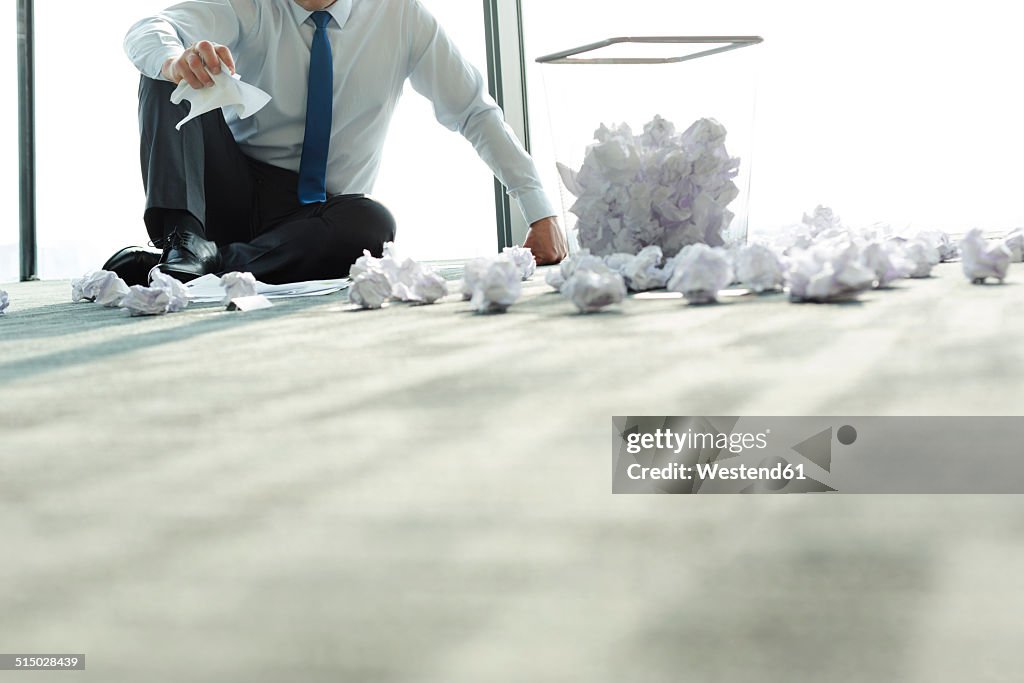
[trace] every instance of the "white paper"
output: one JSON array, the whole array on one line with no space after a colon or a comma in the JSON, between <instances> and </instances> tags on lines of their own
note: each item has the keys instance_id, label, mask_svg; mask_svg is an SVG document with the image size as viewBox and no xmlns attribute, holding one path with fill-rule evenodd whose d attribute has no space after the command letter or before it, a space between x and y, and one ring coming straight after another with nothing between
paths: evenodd
<instances>
[{"instance_id":1,"label":"white paper","mask_svg":"<svg viewBox=\"0 0 1024 683\"><path fill-rule=\"evenodd\" d=\"M167 289L147 287L140 285L133 285L128 294L122 300L120 307L129 311L132 316L164 315L170 311L171 301L171 294Z\"/></svg>"},{"instance_id":2,"label":"white paper","mask_svg":"<svg viewBox=\"0 0 1024 683\"><path fill-rule=\"evenodd\" d=\"M877 241L872 241L862 247L861 258L865 266L874 272L876 285L879 289L889 287L893 281L908 277L912 269L912 265L904 258L898 245L891 242L884 243Z\"/></svg>"},{"instance_id":3,"label":"white paper","mask_svg":"<svg viewBox=\"0 0 1024 683\"><path fill-rule=\"evenodd\" d=\"M464 301L470 301L479 282L490 265L491 259L484 257L477 257L467 262L464 268L463 274L463 278L460 285L460 290Z\"/></svg>"},{"instance_id":4,"label":"white paper","mask_svg":"<svg viewBox=\"0 0 1024 683\"><path fill-rule=\"evenodd\" d=\"M10 303L8 292L4 290L0 289L0 315L5 315Z\"/></svg>"},{"instance_id":5,"label":"white paper","mask_svg":"<svg viewBox=\"0 0 1024 683\"><path fill-rule=\"evenodd\" d=\"M1014 262L1024 262L1024 229L1017 229L1009 234L1004 240L1004 243L1011 252L1011 260Z\"/></svg>"},{"instance_id":6,"label":"white paper","mask_svg":"<svg viewBox=\"0 0 1024 683\"><path fill-rule=\"evenodd\" d=\"M167 311L171 313L183 311L188 306L189 302L188 292L184 284L175 278L158 270L154 270L151 275L150 287L160 289L168 292L169 298L169 303Z\"/></svg>"},{"instance_id":7,"label":"white paper","mask_svg":"<svg viewBox=\"0 0 1024 683\"><path fill-rule=\"evenodd\" d=\"M893 240L893 242L900 250L908 268L907 277L918 279L931 277L932 268L942 260L938 249L934 247L930 241L920 237L907 240Z\"/></svg>"},{"instance_id":8,"label":"white paper","mask_svg":"<svg viewBox=\"0 0 1024 683\"><path fill-rule=\"evenodd\" d=\"M256 294L262 295L272 300L303 297L328 295L347 289L351 283L347 277L342 279L322 280L272 285L256 281ZM193 303L219 303L223 302L226 292L220 277L213 274L209 274L191 281L185 285L188 293L189 300Z\"/></svg>"},{"instance_id":9,"label":"white paper","mask_svg":"<svg viewBox=\"0 0 1024 683\"><path fill-rule=\"evenodd\" d=\"M580 312L585 313L597 312L610 305L621 303L627 297L627 288L622 276L606 266L598 259L590 256L588 261L575 268L562 287L561 292L566 298L570 299Z\"/></svg>"},{"instance_id":10,"label":"white paper","mask_svg":"<svg viewBox=\"0 0 1024 683\"><path fill-rule=\"evenodd\" d=\"M233 299L253 297L258 295L257 288L257 282L252 273L231 272L221 276L220 283L225 292L223 303L228 306Z\"/></svg>"},{"instance_id":11,"label":"white paper","mask_svg":"<svg viewBox=\"0 0 1024 683\"><path fill-rule=\"evenodd\" d=\"M596 142L588 147L582 168L577 172L559 165L559 171L566 188L578 199L570 209L578 218L577 228L581 245L597 255L620 253L636 254L644 247L658 244L666 255L673 256L684 246L695 243L722 244L733 215L726 207L738 196L739 190L733 181L738 172L740 160L729 156L725 147L726 129L714 119L700 119L679 135L673 124L657 116L645 126L642 135L635 135L628 125L602 126L595 132Z\"/></svg>"},{"instance_id":12,"label":"white paper","mask_svg":"<svg viewBox=\"0 0 1024 683\"><path fill-rule=\"evenodd\" d=\"M557 290L561 291L564 284L571 276L578 267L589 268L607 268L602 258L591 254L590 249L582 249L562 260L558 267L548 271L545 277L545 282Z\"/></svg>"},{"instance_id":13,"label":"white paper","mask_svg":"<svg viewBox=\"0 0 1024 683\"><path fill-rule=\"evenodd\" d=\"M860 250L854 242L846 238L838 238L820 242L807 249L795 251L790 257L787 277L793 301L822 303L843 301L854 298L874 285L876 273L862 262Z\"/></svg>"},{"instance_id":14,"label":"white paper","mask_svg":"<svg viewBox=\"0 0 1024 683\"><path fill-rule=\"evenodd\" d=\"M180 312L186 309L189 303L188 290L180 281L159 271L154 270L151 277L151 283L149 287L138 285L132 286L120 302L119 306L129 311L132 316L157 315Z\"/></svg>"},{"instance_id":15,"label":"white paper","mask_svg":"<svg viewBox=\"0 0 1024 683\"><path fill-rule=\"evenodd\" d=\"M774 250L763 244L751 244L740 247L735 256L735 271L736 279L746 288L757 293L782 290L785 283L785 266L781 258Z\"/></svg>"},{"instance_id":16,"label":"white paper","mask_svg":"<svg viewBox=\"0 0 1024 683\"><path fill-rule=\"evenodd\" d=\"M349 301L365 309L372 310L380 309L391 297L392 288L391 283L386 274L380 268L365 270L355 277L349 290Z\"/></svg>"},{"instance_id":17,"label":"white paper","mask_svg":"<svg viewBox=\"0 0 1024 683\"><path fill-rule=\"evenodd\" d=\"M643 249L634 256L622 254L614 254L606 258L606 265L620 273L623 277L629 290L635 292L643 292L665 288L671 276L670 266L662 267L663 253L662 248L654 244Z\"/></svg>"},{"instance_id":18,"label":"white paper","mask_svg":"<svg viewBox=\"0 0 1024 683\"><path fill-rule=\"evenodd\" d=\"M716 302L719 291L729 285L733 277L733 269L727 253L723 249L702 244L694 244L684 248L674 261L674 270L668 285L669 290L682 293L691 304L707 304Z\"/></svg>"},{"instance_id":19,"label":"white paper","mask_svg":"<svg viewBox=\"0 0 1024 683\"><path fill-rule=\"evenodd\" d=\"M182 80L171 96L171 103L178 104L187 99L191 104L189 115L176 125L177 130L190 121L210 111L224 107L233 107L239 118L244 119L254 115L271 101L271 96L255 86L242 82L238 74L232 76L226 70L218 74L210 74L214 82L213 86L196 90L186 81Z\"/></svg>"},{"instance_id":20,"label":"white paper","mask_svg":"<svg viewBox=\"0 0 1024 683\"><path fill-rule=\"evenodd\" d=\"M517 246L507 247L503 250L503 253L510 256L518 269L522 281L530 280L536 272L537 264L531 249L525 248Z\"/></svg>"},{"instance_id":21,"label":"white paper","mask_svg":"<svg viewBox=\"0 0 1024 683\"><path fill-rule=\"evenodd\" d=\"M489 260L481 271L476 263L470 302L473 309L479 313L503 313L518 300L522 291L522 269L513 256L507 252L502 255ZM464 288L467 286L464 280Z\"/></svg>"},{"instance_id":22,"label":"white paper","mask_svg":"<svg viewBox=\"0 0 1024 683\"><path fill-rule=\"evenodd\" d=\"M266 297L262 295L253 295L232 298L227 305L227 311L238 311L245 312L268 309L273 307L273 303Z\"/></svg>"},{"instance_id":23,"label":"white paper","mask_svg":"<svg viewBox=\"0 0 1024 683\"><path fill-rule=\"evenodd\" d=\"M1003 242L997 241L990 242L985 239L982 229L972 229L959 244L961 254L963 271L966 277L974 284L983 284L989 277L1001 282L1005 280L1011 259L1011 251Z\"/></svg>"},{"instance_id":24,"label":"white paper","mask_svg":"<svg viewBox=\"0 0 1024 683\"><path fill-rule=\"evenodd\" d=\"M118 308L122 299L129 293L129 286L114 272L101 270L93 272L72 281L72 302L76 303L85 302L95 302L107 307Z\"/></svg>"},{"instance_id":25,"label":"white paper","mask_svg":"<svg viewBox=\"0 0 1024 683\"><path fill-rule=\"evenodd\" d=\"M905 235L910 240L916 239L921 240L930 248L934 249L938 255L940 262L947 262L956 259L959 255L959 250L957 244L953 242L949 235L945 232L940 230L919 230Z\"/></svg>"}]
</instances>

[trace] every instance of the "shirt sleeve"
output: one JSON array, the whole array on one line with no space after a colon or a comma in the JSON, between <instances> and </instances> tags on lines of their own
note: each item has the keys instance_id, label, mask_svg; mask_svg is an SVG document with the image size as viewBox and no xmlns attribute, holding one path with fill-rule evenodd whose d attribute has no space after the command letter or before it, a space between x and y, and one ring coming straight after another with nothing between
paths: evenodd
<instances>
[{"instance_id":1,"label":"shirt sleeve","mask_svg":"<svg viewBox=\"0 0 1024 683\"><path fill-rule=\"evenodd\" d=\"M161 78L161 69L166 60L180 56L184 51L185 47L201 40L208 40L225 45L234 50L243 33L243 20L249 17L255 19L255 7L250 0L189 0L174 5L153 16L141 20L132 26L124 39L124 48L130 60L142 74L155 79Z\"/></svg>"},{"instance_id":2,"label":"shirt sleeve","mask_svg":"<svg viewBox=\"0 0 1024 683\"><path fill-rule=\"evenodd\" d=\"M462 56L435 19L418 0L409 0L406 29L410 44L408 75L413 88L432 102L436 119L448 129L459 132L473 145L479 155L519 205L528 223L556 215L546 194L534 163L505 121L501 109L485 91L485 83L481 74Z\"/></svg>"}]
</instances>

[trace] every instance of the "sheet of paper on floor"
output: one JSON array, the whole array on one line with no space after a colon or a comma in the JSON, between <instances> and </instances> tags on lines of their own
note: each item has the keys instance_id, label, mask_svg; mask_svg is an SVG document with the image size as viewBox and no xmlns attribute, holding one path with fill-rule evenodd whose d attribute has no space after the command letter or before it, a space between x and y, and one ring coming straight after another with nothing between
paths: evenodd
<instances>
[{"instance_id":1,"label":"sheet of paper on floor","mask_svg":"<svg viewBox=\"0 0 1024 683\"><path fill-rule=\"evenodd\" d=\"M321 280L275 285L270 285L257 281L256 286L256 294L265 296L269 299L280 299L327 295L346 290L352 282L347 278L341 279ZM210 274L194 280L186 285L189 292L189 298L192 303L221 303L225 295L225 289L221 283L220 277Z\"/></svg>"}]
</instances>

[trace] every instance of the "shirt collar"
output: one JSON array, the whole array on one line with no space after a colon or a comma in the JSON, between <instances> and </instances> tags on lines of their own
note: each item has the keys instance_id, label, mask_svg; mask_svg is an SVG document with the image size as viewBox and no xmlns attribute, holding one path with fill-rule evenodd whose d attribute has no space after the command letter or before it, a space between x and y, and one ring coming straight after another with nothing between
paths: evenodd
<instances>
[{"instance_id":1,"label":"shirt collar","mask_svg":"<svg viewBox=\"0 0 1024 683\"><path fill-rule=\"evenodd\" d=\"M346 24L352 11L353 0L338 0L324 10L331 14L332 17L339 27L343 28ZM290 6L293 15L297 23L301 25L311 18L312 12L303 8L293 0L286 0Z\"/></svg>"}]
</instances>

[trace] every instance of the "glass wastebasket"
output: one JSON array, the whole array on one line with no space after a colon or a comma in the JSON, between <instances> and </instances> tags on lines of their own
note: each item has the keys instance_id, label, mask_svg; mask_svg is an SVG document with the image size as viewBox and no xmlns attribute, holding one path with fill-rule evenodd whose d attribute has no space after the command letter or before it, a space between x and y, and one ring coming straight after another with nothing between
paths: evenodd
<instances>
[{"instance_id":1,"label":"glass wastebasket","mask_svg":"<svg viewBox=\"0 0 1024 683\"><path fill-rule=\"evenodd\" d=\"M712 119L726 129L725 146L729 156L741 160L731 187L721 201L729 206L721 215L716 232L727 246L747 241L756 83L756 51L743 49L763 42L758 36L673 36L613 38L537 58L542 67L555 155L560 168L560 190L564 224L569 235L571 251L581 247L577 218L570 210L576 203L580 190L567 175L582 168L588 147L595 142L595 131L602 125L628 124L637 137L644 133L645 125L659 117L673 124L678 135L701 119ZM633 251L647 239L631 240L632 247L614 249ZM683 212L688 212L689 198L678 201ZM615 227L622 224L622 216L611 220ZM678 250L678 245L665 251L668 256ZM662 220L654 208L653 221ZM715 241L689 238L683 241ZM584 238L582 246L592 246Z\"/></svg>"}]
</instances>

